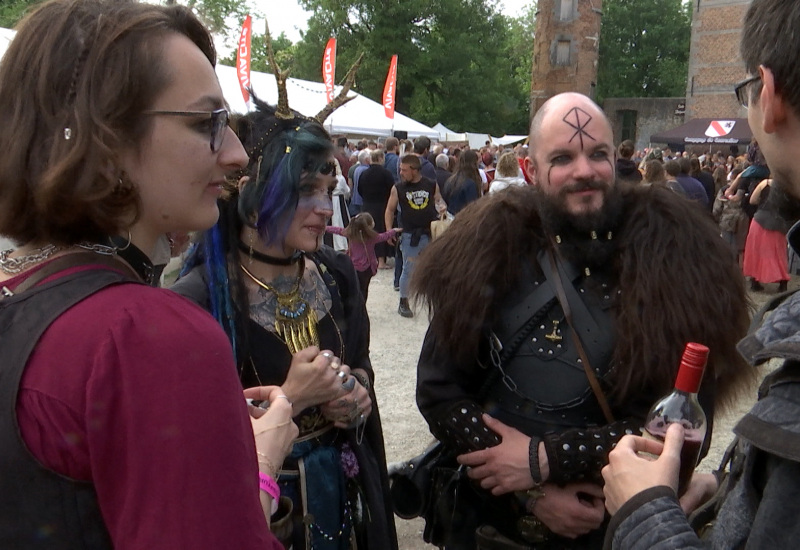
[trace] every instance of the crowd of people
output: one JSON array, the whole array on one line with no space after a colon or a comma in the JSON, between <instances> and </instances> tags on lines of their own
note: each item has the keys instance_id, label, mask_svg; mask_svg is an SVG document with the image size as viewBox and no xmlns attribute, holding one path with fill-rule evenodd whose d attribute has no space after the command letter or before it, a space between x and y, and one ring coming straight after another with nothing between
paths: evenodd
<instances>
[{"instance_id":1,"label":"crowd of people","mask_svg":"<svg viewBox=\"0 0 800 550\"><path fill-rule=\"evenodd\" d=\"M378 263L370 270L374 276L377 269L390 269L394 257L394 289L400 293L398 313L406 318L414 315L408 300L407 283L410 279L416 256L424 250L431 238L430 223L440 216L451 220L464 207L483 196L513 186L525 186L530 182L522 166L528 151L527 145L520 144L513 148L503 148L489 142L477 151L461 144L449 148L440 143L432 144L429 138L421 136L413 141L391 137L381 142L363 140L352 142L343 137L337 139L337 171L342 174L340 185L347 185L347 211L351 218L361 213L369 213L375 223L374 230L381 238L369 246L361 237L332 244L337 250L349 252L355 243L359 250L365 249L371 264ZM336 218L329 233L340 235L348 228L348 220ZM397 231L399 239L387 232L393 229ZM399 185L403 188L399 194L394 188Z\"/></svg>"},{"instance_id":2,"label":"crowd of people","mask_svg":"<svg viewBox=\"0 0 800 550\"><path fill-rule=\"evenodd\" d=\"M790 278L787 232L800 216L787 202L783 193L771 193L773 186L770 170L755 138L744 153L736 156L721 152L693 154L687 151L674 156L669 149L655 148L639 152L632 158L625 159L632 149L632 142L623 142L618 149L617 168L626 170L643 184L667 187L680 195L697 202L710 211L719 227L721 236L728 242L750 283L750 290L763 291L766 283L777 283L777 292L786 292ZM634 172L629 167L635 163L640 156L639 169Z\"/></svg>"},{"instance_id":3,"label":"crowd of people","mask_svg":"<svg viewBox=\"0 0 800 550\"><path fill-rule=\"evenodd\" d=\"M532 118L528 146L447 149L424 138L359 144L352 160L347 139L333 139L319 120L292 111L284 94L275 106L255 98L252 113L230 116L214 71L216 55L210 34L188 8L115 0L48 0L26 16L0 65L0 107L7 116L0 130L0 231L17 245L0 253L0 398L8 413L0 416L0 479L0 546L11 548L261 548L393 550L398 546L370 346L370 323L365 306L371 277L394 255L400 315L411 318L413 302L426 304L431 317L417 367L417 404L431 432L444 446L449 482L432 490L437 546L453 550L790 547L797 536L795 493L800 486L797 334L800 293L772 300L752 332L745 277L787 290L786 243L799 244L789 227L800 209L800 168L792 154L800 144L800 75L792 61L800 52L800 6L780 0L754 0L745 21L741 52L750 76L735 89L756 138L744 157L637 152L629 141L615 146L610 123L600 107L583 94L565 93L550 98ZM755 365L776 357L785 363L763 382L756 405L736 427L737 438L716 476L696 474L680 500L676 493L683 429L670 428L663 443L637 437L651 403L671 390L685 342L701 342L712 350L699 398L710 425L700 456L709 450L715 412L733 403L756 379ZM157 250L181 248L187 232L196 235L178 281L169 290L158 287ZM432 239L431 223L451 220L441 237Z\"/></svg>"}]
</instances>

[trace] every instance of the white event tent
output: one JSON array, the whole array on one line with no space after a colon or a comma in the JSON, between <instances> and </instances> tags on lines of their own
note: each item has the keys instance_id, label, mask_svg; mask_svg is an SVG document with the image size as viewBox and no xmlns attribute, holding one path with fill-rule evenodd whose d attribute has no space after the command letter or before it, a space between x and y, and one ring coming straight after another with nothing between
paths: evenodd
<instances>
[{"instance_id":1,"label":"white event tent","mask_svg":"<svg viewBox=\"0 0 800 550\"><path fill-rule=\"evenodd\" d=\"M406 131L411 139L421 135L436 139L439 135L437 131L396 111L394 120L387 118L382 105L352 91L348 94L356 98L336 110L324 123L325 128L332 134L352 134L362 136L391 136L394 131ZM297 79L289 78L287 84L290 107L307 116L315 116L326 105L324 84ZM239 85L236 68L217 64L216 70L224 95L232 111L240 113L247 112L248 108L245 104ZM251 86L258 97L272 104L277 103L277 88L273 75L259 72L251 72ZM0 59L16 33L12 30L0 28ZM341 87L337 86L335 92L339 93Z\"/></svg>"},{"instance_id":2,"label":"white event tent","mask_svg":"<svg viewBox=\"0 0 800 550\"><path fill-rule=\"evenodd\" d=\"M524 135L508 135L501 137L493 137L488 134L474 133L457 133L451 130L441 123L438 123L432 127L439 133L439 141L446 142L468 142L471 149L478 149L484 146L486 141L490 141L494 144L504 146L525 140L528 137Z\"/></svg>"},{"instance_id":3,"label":"white event tent","mask_svg":"<svg viewBox=\"0 0 800 550\"><path fill-rule=\"evenodd\" d=\"M0 57L1 59L9 45L11 41L16 33L12 30L0 27Z\"/></svg>"},{"instance_id":4,"label":"white event tent","mask_svg":"<svg viewBox=\"0 0 800 550\"><path fill-rule=\"evenodd\" d=\"M411 139L423 135L437 139L439 135L437 131L396 111L394 120L386 118L383 105L352 91L347 95L356 97L339 108L325 120L324 126L332 134L351 134L369 136L391 136L394 131L405 131ZM307 116L314 116L326 106L324 84L292 78L287 78L287 89L290 107ZM232 111L243 113L247 110L240 88L236 68L217 64L216 71L226 99ZM276 83L273 74L254 72L250 74L250 86L259 98L271 104L277 103L278 95ZM335 94L340 93L341 87L335 86Z\"/></svg>"}]
</instances>

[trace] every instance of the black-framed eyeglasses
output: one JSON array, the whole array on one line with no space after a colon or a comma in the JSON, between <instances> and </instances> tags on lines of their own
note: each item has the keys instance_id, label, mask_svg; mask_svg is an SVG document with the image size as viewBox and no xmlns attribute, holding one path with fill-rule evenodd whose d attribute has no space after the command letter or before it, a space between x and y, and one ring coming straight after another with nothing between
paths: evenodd
<instances>
[{"instance_id":1,"label":"black-framed eyeglasses","mask_svg":"<svg viewBox=\"0 0 800 550\"><path fill-rule=\"evenodd\" d=\"M761 75L755 75L744 80L735 85L734 90L737 100L742 107L749 108L750 97L748 91L749 84L761 80Z\"/></svg>"},{"instance_id":2,"label":"black-framed eyeglasses","mask_svg":"<svg viewBox=\"0 0 800 550\"><path fill-rule=\"evenodd\" d=\"M205 116L209 117L210 147L212 152L217 152L222 145L228 126L230 116L227 109L222 108L212 111L177 111L159 110L145 111L143 115L156 115L177 116L196 117Z\"/></svg>"}]
</instances>

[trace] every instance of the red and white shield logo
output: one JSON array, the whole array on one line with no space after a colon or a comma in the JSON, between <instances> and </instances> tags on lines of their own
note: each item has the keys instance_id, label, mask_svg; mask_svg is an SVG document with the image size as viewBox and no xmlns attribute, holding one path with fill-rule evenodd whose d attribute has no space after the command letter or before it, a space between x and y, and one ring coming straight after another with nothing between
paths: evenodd
<instances>
[{"instance_id":1,"label":"red and white shield logo","mask_svg":"<svg viewBox=\"0 0 800 550\"><path fill-rule=\"evenodd\" d=\"M722 137L728 135L733 129L737 121L725 120L714 120L709 125L705 132L706 137Z\"/></svg>"}]
</instances>

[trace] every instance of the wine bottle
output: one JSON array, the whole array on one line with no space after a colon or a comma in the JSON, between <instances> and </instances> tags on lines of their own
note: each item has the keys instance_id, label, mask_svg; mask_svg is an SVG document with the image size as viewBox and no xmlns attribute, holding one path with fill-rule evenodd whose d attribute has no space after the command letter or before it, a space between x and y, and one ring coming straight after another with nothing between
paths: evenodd
<instances>
[{"instance_id":1,"label":"wine bottle","mask_svg":"<svg viewBox=\"0 0 800 550\"><path fill-rule=\"evenodd\" d=\"M678 495L682 495L686 490L698 461L700 452L706 435L707 428L706 415L696 399L707 361L709 350L706 346L696 343L688 343L683 353L673 392L657 401L650 411L644 426L645 436L649 435L663 442L668 426L673 423L680 423L684 429L684 441L681 454Z\"/></svg>"}]
</instances>

